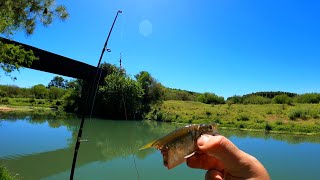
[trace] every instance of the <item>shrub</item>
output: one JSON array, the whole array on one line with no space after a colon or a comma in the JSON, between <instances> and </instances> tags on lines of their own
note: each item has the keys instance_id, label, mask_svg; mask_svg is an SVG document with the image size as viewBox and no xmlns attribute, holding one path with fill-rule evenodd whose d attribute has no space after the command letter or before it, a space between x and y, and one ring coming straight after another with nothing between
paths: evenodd
<instances>
[{"instance_id":1,"label":"shrub","mask_svg":"<svg viewBox=\"0 0 320 180\"><path fill-rule=\"evenodd\" d=\"M237 118L238 121L249 121L250 117L247 115L243 113L240 113Z\"/></svg>"},{"instance_id":2,"label":"shrub","mask_svg":"<svg viewBox=\"0 0 320 180\"><path fill-rule=\"evenodd\" d=\"M274 123L277 125L282 125L284 123L280 120L278 120Z\"/></svg>"},{"instance_id":3,"label":"shrub","mask_svg":"<svg viewBox=\"0 0 320 180\"><path fill-rule=\"evenodd\" d=\"M298 119L299 118L306 120L307 118L307 111L298 109L290 111L288 115L289 119L294 120Z\"/></svg>"},{"instance_id":4,"label":"shrub","mask_svg":"<svg viewBox=\"0 0 320 180\"><path fill-rule=\"evenodd\" d=\"M204 93L200 95L197 97L197 101L207 104L224 104L225 102L223 97L218 96L213 93L209 93L208 92Z\"/></svg>"},{"instance_id":5,"label":"shrub","mask_svg":"<svg viewBox=\"0 0 320 180\"><path fill-rule=\"evenodd\" d=\"M272 101L268 98L262 97L263 96L251 95L253 96L246 97L243 102L245 104L267 104L271 102Z\"/></svg>"},{"instance_id":6,"label":"shrub","mask_svg":"<svg viewBox=\"0 0 320 180\"><path fill-rule=\"evenodd\" d=\"M1 104L9 104L9 99L7 98L3 98L0 100Z\"/></svg>"},{"instance_id":7,"label":"shrub","mask_svg":"<svg viewBox=\"0 0 320 180\"><path fill-rule=\"evenodd\" d=\"M1 165L0 166L0 179L3 180L13 180L14 179L10 174L6 167L5 167Z\"/></svg>"},{"instance_id":8,"label":"shrub","mask_svg":"<svg viewBox=\"0 0 320 180\"><path fill-rule=\"evenodd\" d=\"M234 95L234 96L227 98L227 103L230 104L228 103L235 104L239 104L243 103L243 100L244 98L240 96Z\"/></svg>"},{"instance_id":9,"label":"shrub","mask_svg":"<svg viewBox=\"0 0 320 180\"><path fill-rule=\"evenodd\" d=\"M297 103L320 103L320 94L318 93L305 93L307 94L298 95L295 99Z\"/></svg>"},{"instance_id":10,"label":"shrub","mask_svg":"<svg viewBox=\"0 0 320 180\"><path fill-rule=\"evenodd\" d=\"M272 126L268 123L266 123L265 128L266 131L268 131L272 130Z\"/></svg>"},{"instance_id":11,"label":"shrub","mask_svg":"<svg viewBox=\"0 0 320 180\"><path fill-rule=\"evenodd\" d=\"M239 128L245 128L245 124L241 123L239 124Z\"/></svg>"},{"instance_id":12,"label":"shrub","mask_svg":"<svg viewBox=\"0 0 320 180\"><path fill-rule=\"evenodd\" d=\"M276 95L272 100L273 103L278 104L292 104L293 102L292 97L291 99L288 95L284 94L280 94L282 95Z\"/></svg>"}]
</instances>

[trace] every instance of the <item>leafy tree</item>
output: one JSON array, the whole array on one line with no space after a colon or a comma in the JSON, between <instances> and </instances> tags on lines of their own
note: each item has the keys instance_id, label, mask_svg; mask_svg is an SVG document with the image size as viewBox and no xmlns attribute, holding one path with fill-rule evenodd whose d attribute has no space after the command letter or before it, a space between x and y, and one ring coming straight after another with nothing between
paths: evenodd
<instances>
[{"instance_id":1,"label":"leafy tree","mask_svg":"<svg viewBox=\"0 0 320 180\"><path fill-rule=\"evenodd\" d=\"M65 101L64 105L64 109L68 112L78 112L82 110L83 101L82 94L86 94L87 92L88 86L86 81L77 79L78 80L73 81L73 86L72 88L68 88L63 98Z\"/></svg>"},{"instance_id":2,"label":"leafy tree","mask_svg":"<svg viewBox=\"0 0 320 180\"><path fill-rule=\"evenodd\" d=\"M285 92L279 91L275 92L271 91L269 92L257 92L249 94L247 94L243 96L244 98L254 95L268 98L272 99L274 97L278 95L285 94L290 97L293 97L297 95L296 93Z\"/></svg>"},{"instance_id":3,"label":"leafy tree","mask_svg":"<svg viewBox=\"0 0 320 180\"><path fill-rule=\"evenodd\" d=\"M71 81L67 81L66 86L67 89L75 89L77 85L77 81L75 80L69 80Z\"/></svg>"},{"instance_id":4,"label":"leafy tree","mask_svg":"<svg viewBox=\"0 0 320 180\"><path fill-rule=\"evenodd\" d=\"M278 95L274 96L274 98L272 100L273 103L280 104L292 104L293 101L292 98L291 98L286 94L280 94L282 95Z\"/></svg>"},{"instance_id":5,"label":"leafy tree","mask_svg":"<svg viewBox=\"0 0 320 180\"><path fill-rule=\"evenodd\" d=\"M59 19L64 20L68 18L68 13L65 6L61 5L56 5L56 0L1 0L0 5L0 34L5 36L10 37L18 31L24 31L27 35L31 35L34 31L38 22L46 26L50 25L54 19ZM13 71L18 70L22 66L29 67L33 61L39 58L35 57L32 51L26 51L20 46L13 44L7 44L0 40L0 66L4 71L7 76Z\"/></svg>"},{"instance_id":6,"label":"leafy tree","mask_svg":"<svg viewBox=\"0 0 320 180\"><path fill-rule=\"evenodd\" d=\"M166 100L174 100L191 101L195 101L196 99L200 94L195 92L183 90L179 89L167 88L164 87L164 92L163 99Z\"/></svg>"},{"instance_id":7,"label":"leafy tree","mask_svg":"<svg viewBox=\"0 0 320 180\"><path fill-rule=\"evenodd\" d=\"M54 86L50 87L48 91L48 95L49 99L59 99L64 95L65 91L64 89L57 87Z\"/></svg>"},{"instance_id":8,"label":"leafy tree","mask_svg":"<svg viewBox=\"0 0 320 180\"><path fill-rule=\"evenodd\" d=\"M50 82L48 85L49 88L53 87L62 88L66 88L68 83L68 81L63 79L61 76L55 76Z\"/></svg>"},{"instance_id":9,"label":"leafy tree","mask_svg":"<svg viewBox=\"0 0 320 180\"><path fill-rule=\"evenodd\" d=\"M267 104L271 102L271 99L265 97L254 95L250 95L252 96L245 97L243 101L243 104Z\"/></svg>"},{"instance_id":10,"label":"leafy tree","mask_svg":"<svg viewBox=\"0 0 320 180\"><path fill-rule=\"evenodd\" d=\"M107 72L107 76L108 75L115 73L125 74L125 70L118 67L109 63L103 62L105 63L101 63L100 68L106 71Z\"/></svg>"},{"instance_id":11,"label":"leafy tree","mask_svg":"<svg viewBox=\"0 0 320 180\"><path fill-rule=\"evenodd\" d=\"M37 99L43 99L47 98L48 94L48 90L44 85L40 84L39 84L37 85L36 85L31 88L34 96Z\"/></svg>"},{"instance_id":12,"label":"leafy tree","mask_svg":"<svg viewBox=\"0 0 320 180\"><path fill-rule=\"evenodd\" d=\"M299 103L320 103L320 94L318 93L307 93L299 95L295 98L295 100L298 104Z\"/></svg>"},{"instance_id":13,"label":"leafy tree","mask_svg":"<svg viewBox=\"0 0 320 180\"><path fill-rule=\"evenodd\" d=\"M24 50L21 46L12 44L8 44L2 43L0 40L0 68L4 71L5 75L11 76L10 75L10 73L16 70L20 70L19 69L21 66L28 67L31 65L34 60L38 60L38 58L34 56L33 52L31 50L29 51ZM12 77L13 80L17 79L14 77Z\"/></svg>"},{"instance_id":14,"label":"leafy tree","mask_svg":"<svg viewBox=\"0 0 320 180\"><path fill-rule=\"evenodd\" d=\"M137 81L141 86L144 92L143 97L142 104L143 102L143 111L146 113L150 111L151 105L156 103L162 99L163 95L163 89L162 85L153 78L149 72L145 71L142 71L136 75L135 76L135 77Z\"/></svg>"},{"instance_id":15,"label":"leafy tree","mask_svg":"<svg viewBox=\"0 0 320 180\"><path fill-rule=\"evenodd\" d=\"M162 85L153 78L149 72L145 71L141 71L139 74L135 75L135 77L138 83L140 83L142 88L144 91L144 100L147 102L155 102L161 99L163 95L163 92Z\"/></svg>"},{"instance_id":16,"label":"leafy tree","mask_svg":"<svg viewBox=\"0 0 320 180\"><path fill-rule=\"evenodd\" d=\"M220 97L213 93L210 93L206 92L202 94L200 94L197 98L197 100L203 103L208 104L224 104L225 102L223 97Z\"/></svg>"},{"instance_id":17,"label":"leafy tree","mask_svg":"<svg viewBox=\"0 0 320 180\"><path fill-rule=\"evenodd\" d=\"M142 114L141 111L142 105L143 91L139 83L135 81L128 76L124 74L112 73L105 78L105 85L100 87L98 92L101 99L100 104L95 106L95 113L114 119L140 119Z\"/></svg>"},{"instance_id":18,"label":"leafy tree","mask_svg":"<svg viewBox=\"0 0 320 180\"><path fill-rule=\"evenodd\" d=\"M234 96L227 98L227 101L231 104L239 104L243 103L243 99L245 99L241 96L235 95Z\"/></svg>"}]
</instances>

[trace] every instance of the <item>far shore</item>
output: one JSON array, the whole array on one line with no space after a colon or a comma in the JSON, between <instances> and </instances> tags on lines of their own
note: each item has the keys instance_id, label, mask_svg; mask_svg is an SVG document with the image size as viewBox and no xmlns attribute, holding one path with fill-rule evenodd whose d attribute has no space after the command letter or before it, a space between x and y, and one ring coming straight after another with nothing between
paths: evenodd
<instances>
[{"instance_id":1,"label":"far shore","mask_svg":"<svg viewBox=\"0 0 320 180\"><path fill-rule=\"evenodd\" d=\"M198 123L206 123L215 122L219 124L219 129L232 129L246 131L255 131L272 133L287 134L319 135L320 136L319 125L315 124L310 127L310 121L305 121L301 120L289 122L285 121L267 121L269 120L255 122L250 119L244 121L234 120L225 120L225 118L233 119L235 118L222 117L220 120L210 116L212 116L209 112L213 114L217 112L215 112L209 109L205 109L206 117L204 117L208 119L196 119L187 117L183 117L181 113L185 113L189 110L182 107L186 102L170 101L163 103L168 108L163 108L159 111L164 114L171 117L180 117L167 119L169 117L163 117L165 118L157 121L159 121L182 124ZM65 112L58 111L53 108L45 107L25 106L0 105L0 113L3 117L7 114L14 115L24 115L28 116L28 114L45 116L56 118L54 117L61 118ZM169 111L168 105L173 102L175 107L179 109L179 113L176 111ZM200 109L205 108L198 105L195 105ZM210 108L215 107L213 106L204 105ZM221 109L221 106L215 106Z\"/></svg>"}]
</instances>

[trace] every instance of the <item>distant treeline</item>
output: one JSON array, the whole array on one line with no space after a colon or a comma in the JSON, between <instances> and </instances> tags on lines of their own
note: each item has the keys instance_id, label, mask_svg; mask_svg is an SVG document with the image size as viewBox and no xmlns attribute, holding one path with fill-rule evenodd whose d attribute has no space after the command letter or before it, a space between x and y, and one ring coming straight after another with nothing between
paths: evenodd
<instances>
[{"instance_id":1,"label":"distant treeline","mask_svg":"<svg viewBox=\"0 0 320 180\"><path fill-rule=\"evenodd\" d=\"M237 95L227 98L226 103L231 104L267 104L272 103L279 104L283 104L304 103L320 103L320 93L311 93L299 94L287 92L283 92L280 91L276 92L259 92L245 95L241 96L237 96Z\"/></svg>"},{"instance_id":2,"label":"distant treeline","mask_svg":"<svg viewBox=\"0 0 320 180\"><path fill-rule=\"evenodd\" d=\"M46 86L42 84L35 85L30 88L21 88L17 86L11 85L0 85L0 98L5 98L3 97L12 98L24 98L45 99L61 99L66 93L67 92L74 88L76 82L72 81L68 81L59 76L56 76L49 82L47 86Z\"/></svg>"},{"instance_id":3,"label":"distant treeline","mask_svg":"<svg viewBox=\"0 0 320 180\"><path fill-rule=\"evenodd\" d=\"M96 94L95 105L92 111L92 115L100 116L113 119L143 119L145 115L149 113L154 105L161 104L163 100L197 101L207 104L223 104L227 103L228 105L237 104L266 104L270 103L281 104L306 103L320 103L320 93L314 93L299 94L287 92L259 92L248 94L241 96L235 95L226 99L213 93L206 92L202 93L164 87L161 83L157 82L148 72L142 71L132 78L123 69L107 63L102 63L101 68L107 71L107 75L102 83L100 84ZM34 86L30 88L21 88L16 86L6 85L0 85L0 104L10 104L9 98L29 98L30 100L23 100L16 101L16 103L37 102L33 99L43 99L55 100L57 106L62 106L65 111L70 112L83 112L84 95L88 94L88 83L82 80L65 81L62 77L56 76L49 82L47 86L40 84Z\"/></svg>"}]
</instances>

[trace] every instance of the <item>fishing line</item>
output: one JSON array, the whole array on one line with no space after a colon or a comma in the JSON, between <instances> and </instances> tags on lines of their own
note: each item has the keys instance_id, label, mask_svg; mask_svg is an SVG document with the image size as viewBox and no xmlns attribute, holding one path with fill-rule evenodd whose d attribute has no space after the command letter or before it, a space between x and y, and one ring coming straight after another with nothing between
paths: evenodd
<instances>
[{"instance_id":1,"label":"fishing line","mask_svg":"<svg viewBox=\"0 0 320 180\"><path fill-rule=\"evenodd\" d=\"M120 56L120 68L122 68L121 62L122 58L123 49L124 31L124 26L126 23L125 24L126 18L127 17L124 17L120 24L121 24L120 38L121 40L121 46L120 51L121 49ZM134 169L135 168L138 179L139 180L141 180L139 172L137 166L136 161L135 154L132 148L132 146L130 146L131 151L132 153L132 157L134 165ZM126 104L124 96L123 88L122 90L122 100L124 108L124 110L126 121L128 120Z\"/></svg>"},{"instance_id":2,"label":"fishing line","mask_svg":"<svg viewBox=\"0 0 320 180\"><path fill-rule=\"evenodd\" d=\"M100 65L101 61L105 51L110 52L110 51L107 47L108 41L110 37L112 30L117 19L119 13L123 13L122 12L121 10L118 10L112 25L105 43L100 56L96 69L96 73L94 77L94 80L90 83L92 83L91 87L89 82L89 90L87 95L85 99L85 102L83 108L82 117L80 125L78 132L77 139L75 146L74 153L71 170L70 175L70 180L73 180L74 174L77 158L78 153L80 146L82 136L83 128L85 120L85 115L86 117L87 110L89 107L94 105L94 101L90 101L90 97L92 97L92 93L96 92L94 91L96 90L92 88L99 86L98 85L94 86L95 83L99 84L99 81L97 81L99 73ZM92 100L95 98L93 97L91 100Z\"/></svg>"}]
</instances>

